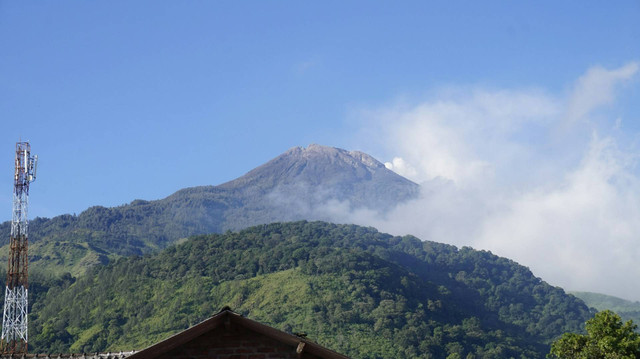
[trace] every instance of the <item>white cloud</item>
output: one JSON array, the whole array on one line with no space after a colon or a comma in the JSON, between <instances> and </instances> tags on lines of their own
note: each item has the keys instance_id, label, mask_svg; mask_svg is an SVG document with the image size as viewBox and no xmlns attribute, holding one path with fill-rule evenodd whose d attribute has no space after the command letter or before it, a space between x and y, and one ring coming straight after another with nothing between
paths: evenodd
<instances>
[{"instance_id":1,"label":"white cloud","mask_svg":"<svg viewBox=\"0 0 640 359\"><path fill-rule=\"evenodd\" d=\"M392 170L397 173L407 178L411 179L415 179L417 176L417 172L415 168L408 164L402 158L398 157L394 157L391 162L385 162L384 164L386 168Z\"/></svg>"},{"instance_id":2,"label":"white cloud","mask_svg":"<svg viewBox=\"0 0 640 359\"><path fill-rule=\"evenodd\" d=\"M412 108L384 109L377 116L377 125L384 134L383 144L390 151L400 153L403 163L398 168L398 172L418 182L441 178L453 181L461 185L468 183L475 183L478 179L493 175L494 165L486 160L487 156L501 157L500 162L512 160L507 156L516 156L525 147L510 138L520 136L522 131L529 129L537 132L537 128L558 115L559 107L553 99L536 91L485 91L477 90L470 93L454 93L445 98L420 104ZM409 168L411 172L402 172Z\"/></svg>"},{"instance_id":3,"label":"white cloud","mask_svg":"<svg viewBox=\"0 0 640 359\"><path fill-rule=\"evenodd\" d=\"M638 153L623 141L619 115L611 115L606 133L589 120L593 113L609 116L602 107L615 102L617 85L633 78L640 66L634 62L617 69L592 68L579 78L569 96L552 95L539 90L503 90L465 89L446 92L414 106L398 106L368 111L364 131L369 139L380 139L375 152L391 153L393 159L387 167L422 184L423 194L421 199L402 205L383 219L369 213L352 215L353 222L371 225L395 234L414 234L424 239L491 250L497 254L515 259L549 282L570 289L597 291L640 300L640 287L629 285L629 277L640 277L640 267L636 264L640 255L640 177L635 167ZM341 221L348 221L343 212Z\"/></svg>"},{"instance_id":4,"label":"white cloud","mask_svg":"<svg viewBox=\"0 0 640 359\"><path fill-rule=\"evenodd\" d=\"M599 66L589 69L586 74L580 77L576 84L568 106L567 120L571 122L577 121L582 119L590 112L599 107L614 102L614 92L616 85L630 79L638 72L639 66L638 62L632 62L624 66L613 70L608 70Z\"/></svg>"},{"instance_id":5,"label":"white cloud","mask_svg":"<svg viewBox=\"0 0 640 359\"><path fill-rule=\"evenodd\" d=\"M634 263L640 256L640 248L637 243L640 227L637 220L640 215L640 184L637 177L632 173L628 155L617 150L613 138L600 139L594 138L581 164L575 169L565 174L565 178L556 186L543 187L524 192L512 198L504 210L486 218L480 235L474 243L478 247L490 249L500 254L531 265L538 275L569 288L584 290L596 290L617 295L638 297L640 293L636 288L629 288L626 281L630 277L640 277L640 268Z\"/></svg>"}]
</instances>

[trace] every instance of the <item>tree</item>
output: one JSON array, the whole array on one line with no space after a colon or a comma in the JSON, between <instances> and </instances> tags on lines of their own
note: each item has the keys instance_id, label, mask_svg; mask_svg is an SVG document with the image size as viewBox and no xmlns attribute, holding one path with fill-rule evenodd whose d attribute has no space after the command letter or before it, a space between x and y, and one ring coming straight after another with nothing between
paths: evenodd
<instances>
[{"instance_id":1,"label":"tree","mask_svg":"<svg viewBox=\"0 0 640 359\"><path fill-rule=\"evenodd\" d=\"M571 359L636 359L640 358L640 335L634 331L638 327L630 320L623 324L621 318L616 313L606 310L596 314L593 318L586 322L586 335L571 333L566 333L552 344L548 358Z\"/></svg>"}]
</instances>

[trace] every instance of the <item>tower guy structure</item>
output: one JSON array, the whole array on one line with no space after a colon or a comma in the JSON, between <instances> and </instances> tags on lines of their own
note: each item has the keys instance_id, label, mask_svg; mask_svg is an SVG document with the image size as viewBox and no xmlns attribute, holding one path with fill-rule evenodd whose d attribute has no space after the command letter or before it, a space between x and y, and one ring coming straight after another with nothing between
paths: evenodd
<instances>
[{"instance_id":1,"label":"tower guy structure","mask_svg":"<svg viewBox=\"0 0 640 359\"><path fill-rule=\"evenodd\" d=\"M37 156L31 156L29 142L17 142L16 148L13 201L13 209L10 240L10 251L8 265L2 328L0 343L2 354L16 354L27 353L28 333L27 329L28 323L27 315L28 309L28 222L27 215L29 191L29 184L34 181L36 176Z\"/></svg>"}]
</instances>

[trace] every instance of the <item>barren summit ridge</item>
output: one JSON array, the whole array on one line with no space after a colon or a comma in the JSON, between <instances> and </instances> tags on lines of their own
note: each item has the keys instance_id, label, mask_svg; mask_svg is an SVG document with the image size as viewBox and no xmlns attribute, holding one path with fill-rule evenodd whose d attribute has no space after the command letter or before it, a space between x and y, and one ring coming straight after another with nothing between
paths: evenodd
<instances>
[{"instance_id":1,"label":"barren summit ridge","mask_svg":"<svg viewBox=\"0 0 640 359\"><path fill-rule=\"evenodd\" d=\"M321 156L332 157L345 161L345 162L355 166L362 164L368 167L375 168L382 168L384 165L371 156L361 151L348 151L343 149L315 144L310 144L307 148L301 147L295 147L284 153L283 156L288 154L294 156L298 155L307 158L312 158Z\"/></svg>"},{"instance_id":2,"label":"barren summit ridge","mask_svg":"<svg viewBox=\"0 0 640 359\"><path fill-rule=\"evenodd\" d=\"M383 164L368 154L358 151L349 151L342 149L314 144L305 147L296 147L292 148L270 161L258 167L239 178L221 185L220 188L237 188L252 185L264 190L288 184L306 185L328 187L335 185L351 187L350 185L383 182L387 185L400 185L410 187L417 191L417 185L387 169ZM342 193L349 198L349 193Z\"/></svg>"}]
</instances>

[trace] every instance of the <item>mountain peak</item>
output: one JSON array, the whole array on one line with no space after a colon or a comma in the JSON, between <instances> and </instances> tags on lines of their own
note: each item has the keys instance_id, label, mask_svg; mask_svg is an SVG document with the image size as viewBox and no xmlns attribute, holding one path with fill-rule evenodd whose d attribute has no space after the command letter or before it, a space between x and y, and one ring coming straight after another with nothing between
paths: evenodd
<instances>
[{"instance_id":1,"label":"mountain peak","mask_svg":"<svg viewBox=\"0 0 640 359\"><path fill-rule=\"evenodd\" d=\"M355 167L364 166L372 170L377 169L386 168L382 163L366 153L359 151L348 151L343 149L315 144L311 144L307 147L295 147L290 149L274 160L276 160L282 157L289 157L296 158L299 160L308 160L317 161L328 160L333 163L340 161Z\"/></svg>"},{"instance_id":2,"label":"mountain peak","mask_svg":"<svg viewBox=\"0 0 640 359\"><path fill-rule=\"evenodd\" d=\"M366 153L358 151L348 151L343 149L315 144L311 144L307 147L294 147L261 166L256 168L239 178L221 185L224 188L230 188L252 184L256 185L260 183L260 188L273 187L291 183L324 186L340 185L355 184L364 181L375 181L383 179L405 184L412 187L418 186L414 183L387 169L382 163Z\"/></svg>"},{"instance_id":3,"label":"mountain peak","mask_svg":"<svg viewBox=\"0 0 640 359\"><path fill-rule=\"evenodd\" d=\"M298 219L305 218L302 214L332 201L345 204L352 208L364 208L384 212L402 202L417 196L419 192L418 185L388 169L379 161L362 151L348 151L343 149L315 144L304 147L293 147L270 161L252 170L243 176L232 181L222 184L217 188L238 193L242 193L244 197L253 199L262 198L259 205L263 208L275 206L286 208L291 211L297 209Z\"/></svg>"}]
</instances>

